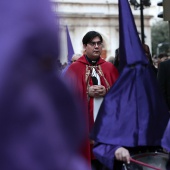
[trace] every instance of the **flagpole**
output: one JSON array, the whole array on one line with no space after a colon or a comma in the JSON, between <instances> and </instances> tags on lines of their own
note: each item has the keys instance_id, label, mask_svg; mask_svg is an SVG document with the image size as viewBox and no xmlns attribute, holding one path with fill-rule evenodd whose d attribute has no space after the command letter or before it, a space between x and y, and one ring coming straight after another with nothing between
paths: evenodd
<instances>
[{"instance_id":1,"label":"flagpole","mask_svg":"<svg viewBox=\"0 0 170 170\"><path fill-rule=\"evenodd\" d=\"M140 0L140 12L141 26L141 40L143 44L145 43L144 34L144 22L143 9L144 9L143 6L143 0Z\"/></svg>"}]
</instances>

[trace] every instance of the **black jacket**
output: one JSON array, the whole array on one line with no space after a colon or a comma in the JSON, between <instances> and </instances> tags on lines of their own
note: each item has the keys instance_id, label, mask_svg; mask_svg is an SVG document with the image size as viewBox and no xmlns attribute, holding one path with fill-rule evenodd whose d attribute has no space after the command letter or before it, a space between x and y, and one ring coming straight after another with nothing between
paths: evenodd
<instances>
[{"instance_id":1,"label":"black jacket","mask_svg":"<svg viewBox=\"0 0 170 170\"><path fill-rule=\"evenodd\" d=\"M170 60L166 60L168 61L161 62L159 65L158 73L157 78L158 76L158 81L159 83L164 96L167 104L169 108L170 111Z\"/></svg>"}]
</instances>

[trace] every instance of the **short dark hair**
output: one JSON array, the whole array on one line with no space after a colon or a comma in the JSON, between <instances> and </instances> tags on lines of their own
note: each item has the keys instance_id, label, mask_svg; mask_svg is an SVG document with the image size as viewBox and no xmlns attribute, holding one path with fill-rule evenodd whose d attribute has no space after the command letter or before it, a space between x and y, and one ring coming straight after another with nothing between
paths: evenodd
<instances>
[{"instance_id":1,"label":"short dark hair","mask_svg":"<svg viewBox=\"0 0 170 170\"><path fill-rule=\"evenodd\" d=\"M99 37L101 42L103 42L103 38L102 38L101 34L95 31L90 31L86 33L82 40L82 42L85 46L86 45L90 42L92 41L92 39L96 38L94 37Z\"/></svg>"},{"instance_id":2,"label":"short dark hair","mask_svg":"<svg viewBox=\"0 0 170 170\"><path fill-rule=\"evenodd\" d=\"M160 59L164 57L168 57L168 54L166 53L161 53L158 55L158 59L159 57Z\"/></svg>"}]
</instances>

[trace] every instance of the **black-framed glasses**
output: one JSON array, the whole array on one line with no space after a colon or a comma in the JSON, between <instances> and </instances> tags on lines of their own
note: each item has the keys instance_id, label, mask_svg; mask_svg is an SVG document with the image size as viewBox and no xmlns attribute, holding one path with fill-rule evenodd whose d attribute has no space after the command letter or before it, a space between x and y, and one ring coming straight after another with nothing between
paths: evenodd
<instances>
[{"instance_id":1,"label":"black-framed glasses","mask_svg":"<svg viewBox=\"0 0 170 170\"><path fill-rule=\"evenodd\" d=\"M96 42L91 41L93 42L89 42L88 44L94 47L97 45L99 47L100 47L104 44L100 41Z\"/></svg>"}]
</instances>

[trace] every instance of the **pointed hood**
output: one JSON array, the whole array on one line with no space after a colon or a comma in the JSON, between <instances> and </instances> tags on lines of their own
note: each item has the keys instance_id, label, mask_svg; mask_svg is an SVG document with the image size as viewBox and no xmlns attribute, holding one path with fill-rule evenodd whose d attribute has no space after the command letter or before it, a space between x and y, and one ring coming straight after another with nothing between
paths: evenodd
<instances>
[{"instance_id":1,"label":"pointed hood","mask_svg":"<svg viewBox=\"0 0 170 170\"><path fill-rule=\"evenodd\" d=\"M162 137L169 119L168 109L166 105L162 94L158 86L155 74L153 71L153 69L147 60L139 38L128 1L129 0L119 0L120 21L120 63L122 67L121 73L116 83L114 84L105 97L101 106L93 129L91 135L92 139L97 142L114 145L130 147L143 146L160 146Z\"/></svg>"},{"instance_id":2,"label":"pointed hood","mask_svg":"<svg viewBox=\"0 0 170 170\"><path fill-rule=\"evenodd\" d=\"M148 62L143 49L141 45L141 41L139 38L137 30L135 24L134 20L129 4L127 0L121 1L123 0L119 1L119 26L120 46L119 44L120 50L120 71L126 65L132 65L138 63L145 64L149 63Z\"/></svg>"}]
</instances>

